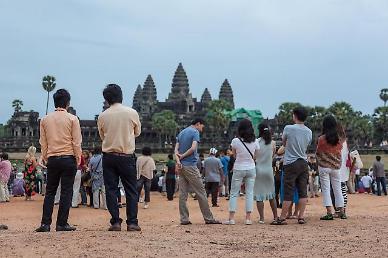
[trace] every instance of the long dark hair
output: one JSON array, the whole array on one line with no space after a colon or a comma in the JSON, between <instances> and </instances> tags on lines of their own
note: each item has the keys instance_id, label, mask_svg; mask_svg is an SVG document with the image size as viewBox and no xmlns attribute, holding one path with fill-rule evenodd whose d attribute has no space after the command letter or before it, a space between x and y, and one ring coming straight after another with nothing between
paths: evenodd
<instances>
[{"instance_id":1,"label":"long dark hair","mask_svg":"<svg viewBox=\"0 0 388 258\"><path fill-rule=\"evenodd\" d=\"M266 123L261 123L258 127L259 133L259 137L260 137L265 140L265 144L267 145L271 143L272 139L272 137L270 129Z\"/></svg>"},{"instance_id":2,"label":"long dark hair","mask_svg":"<svg viewBox=\"0 0 388 258\"><path fill-rule=\"evenodd\" d=\"M245 142L250 143L255 141L255 136L253 127L251 121L247 119L244 119L240 121L238 127L238 136Z\"/></svg>"},{"instance_id":3,"label":"long dark hair","mask_svg":"<svg viewBox=\"0 0 388 258\"><path fill-rule=\"evenodd\" d=\"M322 134L325 135L326 140L330 145L334 146L338 144L340 139L339 138L338 127L337 122L334 116L330 115L328 115L324 117L323 122Z\"/></svg>"}]
</instances>

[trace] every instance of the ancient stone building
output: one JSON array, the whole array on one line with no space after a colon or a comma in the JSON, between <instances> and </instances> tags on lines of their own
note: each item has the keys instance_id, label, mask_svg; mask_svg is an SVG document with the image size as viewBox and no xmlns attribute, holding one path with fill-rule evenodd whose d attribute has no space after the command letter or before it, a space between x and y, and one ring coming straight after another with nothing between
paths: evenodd
<instances>
[{"instance_id":1,"label":"ancient stone building","mask_svg":"<svg viewBox=\"0 0 388 258\"><path fill-rule=\"evenodd\" d=\"M142 87L139 84L133 96L133 108L137 110L139 113L143 128L142 129L142 135L136 140L139 146L146 144L154 148L160 148L160 144L157 137L157 133L152 128L152 115L163 110L172 110L176 115L176 122L178 123L179 127L177 131L189 125L192 120L197 117L205 118L206 112L206 106L212 99L209 91L206 87L201 97L200 101L193 97L190 91L188 78L182 64L180 62L172 78L171 91L165 101L158 101L156 87L151 75L148 75L147 78ZM219 96L222 99L228 102L234 107L233 91L227 79L226 78L220 89ZM172 145L172 142L166 142L167 145Z\"/></svg>"}]
</instances>

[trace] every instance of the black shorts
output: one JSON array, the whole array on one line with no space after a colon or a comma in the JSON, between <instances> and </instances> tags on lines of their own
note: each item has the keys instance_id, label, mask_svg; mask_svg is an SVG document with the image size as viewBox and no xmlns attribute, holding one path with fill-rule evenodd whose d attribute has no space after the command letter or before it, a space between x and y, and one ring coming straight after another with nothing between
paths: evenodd
<instances>
[{"instance_id":1,"label":"black shorts","mask_svg":"<svg viewBox=\"0 0 388 258\"><path fill-rule=\"evenodd\" d=\"M296 186L300 198L307 198L307 187L309 175L308 172L308 162L303 159L299 159L291 164L284 165L284 201L293 201L294 190Z\"/></svg>"}]
</instances>

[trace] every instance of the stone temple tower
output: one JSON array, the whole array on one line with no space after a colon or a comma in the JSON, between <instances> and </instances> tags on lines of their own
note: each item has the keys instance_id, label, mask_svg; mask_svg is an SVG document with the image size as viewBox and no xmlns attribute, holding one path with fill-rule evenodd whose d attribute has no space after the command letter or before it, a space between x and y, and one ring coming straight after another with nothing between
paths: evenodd
<instances>
[{"instance_id":1,"label":"stone temple tower","mask_svg":"<svg viewBox=\"0 0 388 258\"><path fill-rule=\"evenodd\" d=\"M208 103L212 101L212 98L210 93L207 87L204 91L201 98L201 102L203 105L207 105Z\"/></svg>"},{"instance_id":2,"label":"stone temple tower","mask_svg":"<svg viewBox=\"0 0 388 258\"><path fill-rule=\"evenodd\" d=\"M232 89L227 79L225 79L221 87L219 94L219 100L224 100L227 102L231 104L233 109L235 108L234 104L234 100L233 93Z\"/></svg>"},{"instance_id":3,"label":"stone temple tower","mask_svg":"<svg viewBox=\"0 0 388 258\"><path fill-rule=\"evenodd\" d=\"M171 91L166 102L173 104L176 108L177 113L189 113L195 111L195 104L189 89L189 84L187 76L185 70L180 62L176 70L173 78Z\"/></svg>"},{"instance_id":4,"label":"stone temple tower","mask_svg":"<svg viewBox=\"0 0 388 258\"><path fill-rule=\"evenodd\" d=\"M155 85L153 79L151 75L148 75L145 82L144 83L141 93L140 113L142 117L151 117L153 113L157 108L157 93Z\"/></svg>"},{"instance_id":5,"label":"stone temple tower","mask_svg":"<svg viewBox=\"0 0 388 258\"><path fill-rule=\"evenodd\" d=\"M140 112L142 103L142 88L140 84L139 84L134 94L132 108L139 112Z\"/></svg>"}]
</instances>

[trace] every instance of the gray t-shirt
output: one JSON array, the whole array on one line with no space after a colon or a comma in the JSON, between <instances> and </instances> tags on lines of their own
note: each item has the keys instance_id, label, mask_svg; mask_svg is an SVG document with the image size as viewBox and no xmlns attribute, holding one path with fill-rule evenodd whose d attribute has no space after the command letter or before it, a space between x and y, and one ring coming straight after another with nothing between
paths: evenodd
<instances>
[{"instance_id":1,"label":"gray t-shirt","mask_svg":"<svg viewBox=\"0 0 388 258\"><path fill-rule=\"evenodd\" d=\"M200 141L200 136L199 131L195 128L191 126L188 127L181 131L177 137L177 141L179 144L179 148L178 150L180 154L182 154L192 147L193 142L196 141L198 144ZM196 166L199 158L198 151L197 153L198 146L197 149L189 156L181 160L182 165L187 166Z\"/></svg>"},{"instance_id":2,"label":"gray t-shirt","mask_svg":"<svg viewBox=\"0 0 388 258\"><path fill-rule=\"evenodd\" d=\"M292 125L287 125L284 129L282 139L287 141L286 142L284 160L284 165L290 164L294 162L299 159L303 159L307 161L307 153L306 155L307 147L311 144L312 138L312 132L307 126L300 124L296 124Z\"/></svg>"},{"instance_id":3,"label":"gray t-shirt","mask_svg":"<svg viewBox=\"0 0 388 258\"><path fill-rule=\"evenodd\" d=\"M376 160L375 162L374 160L373 169L373 173L375 177L385 177L384 165L380 160L380 162Z\"/></svg>"},{"instance_id":4,"label":"gray t-shirt","mask_svg":"<svg viewBox=\"0 0 388 258\"><path fill-rule=\"evenodd\" d=\"M209 156L209 157L205 159L204 163L205 179L206 182L220 182L221 180L221 175L223 172L222 168L224 167L219 159L213 156Z\"/></svg>"}]
</instances>

